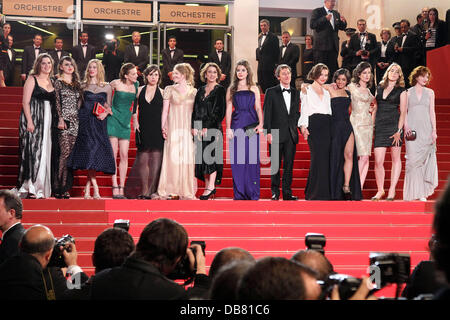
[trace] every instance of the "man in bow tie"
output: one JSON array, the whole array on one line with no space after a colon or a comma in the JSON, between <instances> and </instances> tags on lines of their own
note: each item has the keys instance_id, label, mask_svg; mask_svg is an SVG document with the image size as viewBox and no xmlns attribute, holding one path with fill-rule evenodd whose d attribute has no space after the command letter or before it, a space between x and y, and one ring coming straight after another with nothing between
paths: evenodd
<instances>
[{"instance_id":1,"label":"man in bow tie","mask_svg":"<svg viewBox=\"0 0 450 320\"><path fill-rule=\"evenodd\" d=\"M339 43L338 30L345 30L347 26L347 22L345 18L340 16L339 12L335 10L336 0L324 0L324 6L313 10L311 15L310 28L315 32L313 33L314 39L314 64L323 63L328 66L330 73L329 81L331 81L332 76L338 68L337 60L339 49Z\"/></svg>"},{"instance_id":2,"label":"man in bow tie","mask_svg":"<svg viewBox=\"0 0 450 320\"><path fill-rule=\"evenodd\" d=\"M210 53L208 61L216 63L220 67L222 74L220 81L220 84L226 88L228 88L230 81L231 61L231 57L229 53L224 50L224 44L222 39L216 39L214 46L214 50Z\"/></svg>"},{"instance_id":3,"label":"man in bow tie","mask_svg":"<svg viewBox=\"0 0 450 320\"><path fill-rule=\"evenodd\" d=\"M165 48L162 52L162 63L163 61L162 77L163 87L173 84L172 79L172 73L173 69L176 64L184 62L184 51L176 47L177 41L176 36L170 36L168 40L168 48Z\"/></svg>"},{"instance_id":4,"label":"man in bow tie","mask_svg":"<svg viewBox=\"0 0 450 320\"><path fill-rule=\"evenodd\" d=\"M257 72L258 81L263 93L269 88L275 85L277 81L274 75L275 69L279 59L279 42L278 38L274 33L270 32L270 22L266 19L262 19L260 22L260 26L261 32L258 39L258 47L256 50L256 60L258 61L258 65Z\"/></svg>"},{"instance_id":5,"label":"man in bow tie","mask_svg":"<svg viewBox=\"0 0 450 320\"><path fill-rule=\"evenodd\" d=\"M33 67L35 61L39 54L46 52L41 46L43 39L42 35L40 34L35 34L33 38L33 45L31 46L26 46L23 53L22 58L22 68L21 77L23 81L25 81L29 73Z\"/></svg>"},{"instance_id":6,"label":"man in bow tie","mask_svg":"<svg viewBox=\"0 0 450 320\"><path fill-rule=\"evenodd\" d=\"M132 63L137 66L138 74L138 80L141 86L144 82L142 73L146 68L149 63L149 47L141 43L141 33L135 30L132 34L132 43L127 46L124 53L124 63Z\"/></svg>"},{"instance_id":7,"label":"man in bow tie","mask_svg":"<svg viewBox=\"0 0 450 320\"><path fill-rule=\"evenodd\" d=\"M72 48L72 58L77 62L78 71L80 75L80 79L83 79L84 77L87 65L90 60L96 58L96 48L92 45L88 44L89 36L87 32L82 32L80 38L80 44Z\"/></svg>"},{"instance_id":8,"label":"man in bow tie","mask_svg":"<svg viewBox=\"0 0 450 320\"><path fill-rule=\"evenodd\" d=\"M279 81L278 85L267 89L264 100L264 127L270 147L271 167L271 182L272 200L279 200L280 194L280 171L281 160L283 160L282 195L284 200L297 200L298 198L292 195L291 189L293 166L298 138L298 132L297 125L300 115L299 109L300 103L300 96L299 92L295 87L291 86L291 68L285 64L281 64L276 69L275 74Z\"/></svg>"},{"instance_id":9,"label":"man in bow tie","mask_svg":"<svg viewBox=\"0 0 450 320\"><path fill-rule=\"evenodd\" d=\"M398 55L398 62L402 69L405 80L406 87L409 88L410 87L409 80L409 76L413 69L418 65L417 62L420 61L421 55L422 44L419 37L414 33L410 31L410 22L404 18L400 23L401 30L402 34L396 38L395 50Z\"/></svg>"},{"instance_id":10,"label":"man in bow tie","mask_svg":"<svg viewBox=\"0 0 450 320\"><path fill-rule=\"evenodd\" d=\"M349 54L352 58L351 69L348 71L352 72L355 67L362 61L369 62L374 68L374 62L375 54L377 50L377 44L376 35L367 31L367 25L366 20L362 19L358 19L357 24L358 32L352 35L350 39L348 48Z\"/></svg>"},{"instance_id":11,"label":"man in bow tie","mask_svg":"<svg viewBox=\"0 0 450 320\"><path fill-rule=\"evenodd\" d=\"M297 76L297 64L299 60L300 55L300 51L299 47L291 42L291 34L287 31L282 32L282 45L280 48L280 57L279 64L285 64L289 66L292 70L291 81L291 87L295 87L295 80Z\"/></svg>"},{"instance_id":12,"label":"man in bow tie","mask_svg":"<svg viewBox=\"0 0 450 320\"><path fill-rule=\"evenodd\" d=\"M49 55L53 58L54 62L54 76L55 76L59 73L58 66L59 62L63 56L69 56L69 52L63 50L63 39L59 37L58 37L54 39L54 44L55 48L54 49L49 51Z\"/></svg>"}]
</instances>

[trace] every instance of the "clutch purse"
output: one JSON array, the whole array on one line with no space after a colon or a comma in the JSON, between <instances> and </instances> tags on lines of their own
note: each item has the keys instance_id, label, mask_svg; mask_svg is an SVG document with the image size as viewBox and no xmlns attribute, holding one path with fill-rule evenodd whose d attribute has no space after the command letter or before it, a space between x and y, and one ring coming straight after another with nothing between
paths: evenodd
<instances>
[{"instance_id":1,"label":"clutch purse","mask_svg":"<svg viewBox=\"0 0 450 320\"><path fill-rule=\"evenodd\" d=\"M135 134L135 144L137 147L141 145L142 142L141 139L140 131L139 133L136 129Z\"/></svg>"},{"instance_id":2,"label":"clutch purse","mask_svg":"<svg viewBox=\"0 0 450 320\"><path fill-rule=\"evenodd\" d=\"M253 129L256 128L259 124L259 122L256 122L249 125L245 126L244 127L245 134L249 137L252 137L257 132Z\"/></svg>"},{"instance_id":3,"label":"clutch purse","mask_svg":"<svg viewBox=\"0 0 450 320\"><path fill-rule=\"evenodd\" d=\"M98 116L107 110L99 103L97 101L94 105L93 112L94 115Z\"/></svg>"},{"instance_id":4,"label":"clutch purse","mask_svg":"<svg viewBox=\"0 0 450 320\"><path fill-rule=\"evenodd\" d=\"M414 141L416 139L417 135L417 134L415 130L411 130L411 133L410 134L405 136L405 139L409 141Z\"/></svg>"}]
</instances>

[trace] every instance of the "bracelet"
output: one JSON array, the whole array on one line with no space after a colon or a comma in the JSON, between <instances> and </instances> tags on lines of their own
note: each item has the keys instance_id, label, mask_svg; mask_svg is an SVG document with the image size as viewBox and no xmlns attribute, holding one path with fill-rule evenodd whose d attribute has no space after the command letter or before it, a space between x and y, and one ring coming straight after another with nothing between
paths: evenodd
<instances>
[{"instance_id":1,"label":"bracelet","mask_svg":"<svg viewBox=\"0 0 450 320\"><path fill-rule=\"evenodd\" d=\"M403 134L401 133L403 133L403 129L401 128L399 129L398 129L397 133Z\"/></svg>"}]
</instances>

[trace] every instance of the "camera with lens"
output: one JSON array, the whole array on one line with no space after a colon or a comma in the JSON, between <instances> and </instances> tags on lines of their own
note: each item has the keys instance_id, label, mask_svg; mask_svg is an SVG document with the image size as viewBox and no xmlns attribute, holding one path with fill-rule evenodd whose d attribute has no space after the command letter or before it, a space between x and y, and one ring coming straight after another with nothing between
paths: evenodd
<instances>
[{"instance_id":1,"label":"camera with lens","mask_svg":"<svg viewBox=\"0 0 450 320\"><path fill-rule=\"evenodd\" d=\"M307 233L305 236L305 244L308 250L314 250L324 254L324 248L326 243L326 239L324 235L323 234L315 233Z\"/></svg>"},{"instance_id":2,"label":"camera with lens","mask_svg":"<svg viewBox=\"0 0 450 320\"><path fill-rule=\"evenodd\" d=\"M117 219L114 221L113 228L119 228L124 230L128 232L130 227L130 221L128 220L121 219Z\"/></svg>"},{"instance_id":3,"label":"camera with lens","mask_svg":"<svg viewBox=\"0 0 450 320\"><path fill-rule=\"evenodd\" d=\"M75 240L72 236L67 234L58 239L56 239L52 255L49 262L48 267L56 267L63 268L67 267L67 266L64 260L63 252L65 249L68 253L69 252L71 251L70 247L66 247L67 243L71 243L75 244ZM63 247L62 249L60 248Z\"/></svg>"},{"instance_id":4,"label":"camera with lens","mask_svg":"<svg viewBox=\"0 0 450 320\"><path fill-rule=\"evenodd\" d=\"M336 285L338 286L339 296L341 300L347 300L354 295L361 285L363 279L353 277L349 275L343 274L339 274L335 273L337 274L332 274L327 277L324 281L318 281L322 289L322 293L321 298L324 299L331 296L332 289ZM376 290L372 290L368 295L372 294Z\"/></svg>"},{"instance_id":5,"label":"camera with lens","mask_svg":"<svg viewBox=\"0 0 450 320\"><path fill-rule=\"evenodd\" d=\"M378 289L382 288L388 284L397 284L407 283L410 273L411 262L409 254L391 253L386 253L374 252L369 255L371 269L376 268L375 281L380 283L376 283Z\"/></svg>"},{"instance_id":6,"label":"camera with lens","mask_svg":"<svg viewBox=\"0 0 450 320\"><path fill-rule=\"evenodd\" d=\"M185 280L185 284L188 284L192 282L196 273L197 265L197 261L195 261L194 270L190 270L190 263L189 258L186 254L180 261L177 265L174 271L167 276L170 280ZM206 245L205 241L191 241L190 245L194 255L194 259L196 256L196 248L192 248L192 245L197 244L201 246L204 256L205 252Z\"/></svg>"}]
</instances>

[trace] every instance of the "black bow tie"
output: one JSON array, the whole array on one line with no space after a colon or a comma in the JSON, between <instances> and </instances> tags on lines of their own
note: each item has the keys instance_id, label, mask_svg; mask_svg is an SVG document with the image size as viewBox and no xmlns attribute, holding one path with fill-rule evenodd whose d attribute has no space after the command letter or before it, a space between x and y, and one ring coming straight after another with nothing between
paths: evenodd
<instances>
[{"instance_id":1,"label":"black bow tie","mask_svg":"<svg viewBox=\"0 0 450 320\"><path fill-rule=\"evenodd\" d=\"M403 33L402 36L403 37L407 36L407 33Z\"/></svg>"},{"instance_id":2,"label":"black bow tie","mask_svg":"<svg viewBox=\"0 0 450 320\"><path fill-rule=\"evenodd\" d=\"M172 52L176 50L177 49L169 49L171 53Z\"/></svg>"},{"instance_id":3,"label":"black bow tie","mask_svg":"<svg viewBox=\"0 0 450 320\"><path fill-rule=\"evenodd\" d=\"M89 45L85 44L80 45L83 47L87 47Z\"/></svg>"},{"instance_id":4,"label":"black bow tie","mask_svg":"<svg viewBox=\"0 0 450 320\"><path fill-rule=\"evenodd\" d=\"M267 36L267 33L263 33L262 36Z\"/></svg>"},{"instance_id":5,"label":"black bow tie","mask_svg":"<svg viewBox=\"0 0 450 320\"><path fill-rule=\"evenodd\" d=\"M140 46L140 44L134 44L134 46Z\"/></svg>"},{"instance_id":6,"label":"black bow tie","mask_svg":"<svg viewBox=\"0 0 450 320\"><path fill-rule=\"evenodd\" d=\"M365 32L360 33L361 36L366 36L367 33Z\"/></svg>"},{"instance_id":7,"label":"black bow tie","mask_svg":"<svg viewBox=\"0 0 450 320\"><path fill-rule=\"evenodd\" d=\"M222 53L223 51L222 49L221 51L217 51L217 53Z\"/></svg>"},{"instance_id":8,"label":"black bow tie","mask_svg":"<svg viewBox=\"0 0 450 320\"><path fill-rule=\"evenodd\" d=\"M282 45L282 48L287 48L287 45Z\"/></svg>"},{"instance_id":9,"label":"black bow tie","mask_svg":"<svg viewBox=\"0 0 450 320\"><path fill-rule=\"evenodd\" d=\"M56 52L61 52L63 50L56 50Z\"/></svg>"},{"instance_id":10,"label":"black bow tie","mask_svg":"<svg viewBox=\"0 0 450 320\"><path fill-rule=\"evenodd\" d=\"M289 89L283 88L282 91L282 93L285 92L291 93L291 89Z\"/></svg>"}]
</instances>

